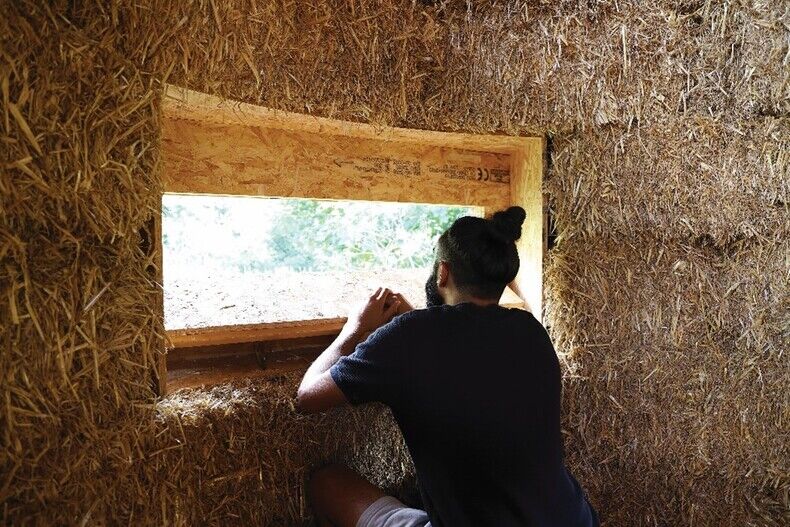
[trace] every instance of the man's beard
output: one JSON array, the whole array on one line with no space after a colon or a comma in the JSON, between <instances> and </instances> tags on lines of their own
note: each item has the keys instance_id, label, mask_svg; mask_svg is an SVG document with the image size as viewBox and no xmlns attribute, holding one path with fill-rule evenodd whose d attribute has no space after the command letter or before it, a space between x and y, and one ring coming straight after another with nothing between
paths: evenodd
<instances>
[{"instance_id":1,"label":"man's beard","mask_svg":"<svg viewBox=\"0 0 790 527\"><path fill-rule=\"evenodd\" d=\"M432 273L425 284L426 302L427 307L432 307L444 305L445 302L439 291L437 283L437 266L434 266Z\"/></svg>"}]
</instances>

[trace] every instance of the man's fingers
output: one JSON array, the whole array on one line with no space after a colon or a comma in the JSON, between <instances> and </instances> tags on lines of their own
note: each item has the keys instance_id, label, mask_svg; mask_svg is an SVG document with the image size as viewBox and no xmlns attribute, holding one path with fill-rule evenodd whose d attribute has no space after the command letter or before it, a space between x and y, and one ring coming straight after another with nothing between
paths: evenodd
<instances>
[{"instance_id":1,"label":"man's fingers","mask_svg":"<svg viewBox=\"0 0 790 527\"><path fill-rule=\"evenodd\" d=\"M393 303L394 302L398 301L403 302L403 297L398 293L392 292L387 298L385 304L387 307Z\"/></svg>"},{"instance_id":2,"label":"man's fingers","mask_svg":"<svg viewBox=\"0 0 790 527\"><path fill-rule=\"evenodd\" d=\"M385 310L384 314L386 319L389 320L395 316L401 304L400 300L396 300Z\"/></svg>"},{"instance_id":3,"label":"man's fingers","mask_svg":"<svg viewBox=\"0 0 790 527\"><path fill-rule=\"evenodd\" d=\"M387 298L391 293L391 291L387 288L380 288L377 292L376 299L378 301L382 301L387 299Z\"/></svg>"},{"instance_id":4,"label":"man's fingers","mask_svg":"<svg viewBox=\"0 0 790 527\"><path fill-rule=\"evenodd\" d=\"M399 303L399 310L403 310L401 311L404 312L410 311L414 309L412 305L409 302L402 294L398 293L394 293L391 297L393 300L397 300Z\"/></svg>"}]
</instances>

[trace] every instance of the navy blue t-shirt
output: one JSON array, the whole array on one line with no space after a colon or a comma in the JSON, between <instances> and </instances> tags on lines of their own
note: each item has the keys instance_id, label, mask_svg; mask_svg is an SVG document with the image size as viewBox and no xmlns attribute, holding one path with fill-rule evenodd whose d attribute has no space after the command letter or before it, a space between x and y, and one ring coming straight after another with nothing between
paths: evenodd
<instances>
[{"instance_id":1,"label":"navy blue t-shirt","mask_svg":"<svg viewBox=\"0 0 790 527\"><path fill-rule=\"evenodd\" d=\"M400 316L371 334L351 355L341 358L330 370L333 379L352 404L378 401L388 405L401 429L416 467L423 504L434 527L534 526L547 527L590 527L597 523L578 483L564 468L560 416L561 379L558 359L544 327L529 313L522 310L465 303L413 311Z\"/></svg>"}]
</instances>

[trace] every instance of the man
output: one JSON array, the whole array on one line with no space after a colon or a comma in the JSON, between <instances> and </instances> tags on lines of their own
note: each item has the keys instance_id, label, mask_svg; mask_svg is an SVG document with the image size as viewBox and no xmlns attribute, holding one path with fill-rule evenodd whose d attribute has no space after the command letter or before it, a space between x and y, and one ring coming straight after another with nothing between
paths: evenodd
<instances>
[{"instance_id":1,"label":"man","mask_svg":"<svg viewBox=\"0 0 790 527\"><path fill-rule=\"evenodd\" d=\"M485 218L461 217L439 238L433 272L426 284L428 309L413 311L403 297L379 288L356 313L351 314L339 337L311 364L298 390L298 407L304 412L320 412L337 405L379 401L389 406L403 434L415 464L424 510L408 508L345 467L329 466L314 473L307 490L318 524L345 527L507 527L511 526L592 527L599 523L576 480L565 470L560 425L560 371L557 356L543 326L527 311L499 307L498 301L506 285L513 281L520 267L515 242L520 236L525 212L518 206Z\"/></svg>"}]
</instances>

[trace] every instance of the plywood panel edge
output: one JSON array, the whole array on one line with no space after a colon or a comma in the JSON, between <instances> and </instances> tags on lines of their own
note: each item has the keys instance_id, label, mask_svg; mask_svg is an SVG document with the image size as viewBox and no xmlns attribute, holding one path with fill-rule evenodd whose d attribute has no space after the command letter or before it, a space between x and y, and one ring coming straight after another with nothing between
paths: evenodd
<instances>
[{"instance_id":1,"label":"plywood panel edge","mask_svg":"<svg viewBox=\"0 0 790 527\"><path fill-rule=\"evenodd\" d=\"M165 119L162 128L162 181L165 192L376 201L481 206L500 209L510 203L510 173L512 169L512 155L414 143L389 143L376 140L316 134L299 131L224 125L177 119Z\"/></svg>"},{"instance_id":2,"label":"plywood panel edge","mask_svg":"<svg viewBox=\"0 0 790 527\"><path fill-rule=\"evenodd\" d=\"M539 139L541 138L500 135L481 135L425 130L409 129L352 122L283 111L230 100L172 85L166 85L162 105L163 115L172 118L201 121L220 124L232 124L307 131L320 134L367 138L389 141L430 144L440 146L451 146L500 153L512 153L523 147L524 139Z\"/></svg>"},{"instance_id":3,"label":"plywood panel edge","mask_svg":"<svg viewBox=\"0 0 790 527\"><path fill-rule=\"evenodd\" d=\"M162 221L162 214L161 195L159 205L157 211L150 220L152 228L150 233L152 248L154 269L154 276L156 287L156 304L161 310L162 317L164 315L163 264ZM169 343L166 330L163 341L164 348L156 351L154 369L154 386L156 395L161 396L166 395L167 385L166 381L167 377L167 352ZM157 339L155 342L162 342Z\"/></svg>"},{"instance_id":4,"label":"plywood panel edge","mask_svg":"<svg viewBox=\"0 0 790 527\"><path fill-rule=\"evenodd\" d=\"M169 330L168 334L173 348L243 343L327 335L338 333L346 322L346 318L336 318L332 319L323 319L276 323L268 323L228 326L205 327L192 329L185 329Z\"/></svg>"},{"instance_id":5,"label":"plywood panel edge","mask_svg":"<svg viewBox=\"0 0 790 527\"><path fill-rule=\"evenodd\" d=\"M542 321L542 298L543 252L543 195L542 191L544 138L524 138L521 149L513 156L513 169L511 173L511 204L523 207L527 215L522 231L522 237L517 243L520 261L520 268L516 281L518 292L525 300L527 307L539 321Z\"/></svg>"}]
</instances>

